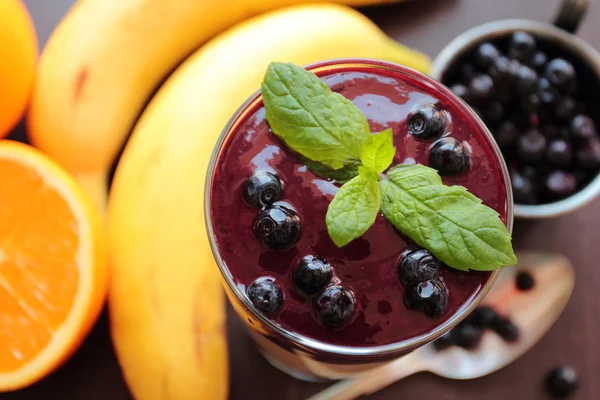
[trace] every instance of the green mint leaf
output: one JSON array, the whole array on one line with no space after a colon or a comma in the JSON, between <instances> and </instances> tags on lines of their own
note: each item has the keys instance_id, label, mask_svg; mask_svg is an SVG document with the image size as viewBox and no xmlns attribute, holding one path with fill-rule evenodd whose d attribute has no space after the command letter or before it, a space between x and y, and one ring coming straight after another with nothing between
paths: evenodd
<instances>
[{"instance_id":1,"label":"green mint leaf","mask_svg":"<svg viewBox=\"0 0 600 400\"><path fill-rule=\"evenodd\" d=\"M510 234L494 210L482 204L480 199L468 192L463 186L443 186L441 179L435 170L421 165L401 165L391 169L388 173L388 179L379 182L382 199L382 213L392 224L418 244L432 252L436 257L449 266L463 271L472 270L486 271L494 270L503 266L516 264L517 260L512 247Z\"/></svg>"},{"instance_id":2,"label":"green mint leaf","mask_svg":"<svg viewBox=\"0 0 600 400\"><path fill-rule=\"evenodd\" d=\"M370 135L368 123L365 117L353 103L338 93L332 92L330 88L313 73L290 63L271 63L266 72L261 88L267 119L273 132L284 140L291 149L312 160L334 169L338 169L354 162L359 161L363 144Z\"/></svg>"},{"instance_id":3,"label":"green mint leaf","mask_svg":"<svg viewBox=\"0 0 600 400\"><path fill-rule=\"evenodd\" d=\"M377 180L368 179L361 175L354 178L342 186L336 194L332 202L329 204L326 216L326 223L329 234L333 241L338 247L342 247L364 234L374 223L380 208L381 202L381 195Z\"/></svg>"},{"instance_id":4,"label":"green mint leaf","mask_svg":"<svg viewBox=\"0 0 600 400\"><path fill-rule=\"evenodd\" d=\"M379 178L379 173L372 169L364 166L359 166L358 169L358 174L369 180L373 180L377 181Z\"/></svg>"},{"instance_id":5,"label":"green mint leaf","mask_svg":"<svg viewBox=\"0 0 600 400\"><path fill-rule=\"evenodd\" d=\"M330 179L342 185L348 181L355 177L359 174L358 169L360 164L357 162L351 163L339 169L334 170L317 162L302 157L303 162L312 172L325 178Z\"/></svg>"},{"instance_id":6,"label":"green mint leaf","mask_svg":"<svg viewBox=\"0 0 600 400\"><path fill-rule=\"evenodd\" d=\"M391 165L396 151L393 144L393 133L391 128L388 128L381 132L368 137L363 146L361 154L361 161L364 166L377 172L377 173L381 173L387 169Z\"/></svg>"}]
</instances>

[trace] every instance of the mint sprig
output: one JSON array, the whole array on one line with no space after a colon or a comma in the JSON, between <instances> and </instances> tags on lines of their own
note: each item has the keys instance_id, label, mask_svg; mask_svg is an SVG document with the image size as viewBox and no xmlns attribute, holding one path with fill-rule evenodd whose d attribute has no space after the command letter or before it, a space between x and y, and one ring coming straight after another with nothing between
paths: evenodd
<instances>
[{"instance_id":1,"label":"mint sprig","mask_svg":"<svg viewBox=\"0 0 600 400\"><path fill-rule=\"evenodd\" d=\"M327 211L326 218L326 223L329 234L335 244L339 247L345 246L353 240L363 235L373 224L380 209L381 199L380 189L376 179L372 179L359 175L349 181L341 187L330 204Z\"/></svg>"},{"instance_id":2,"label":"mint sprig","mask_svg":"<svg viewBox=\"0 0 600 400\"><path fill-rule=\"evenodd\" d=\"M485 271L494 270L505 265L515 264L517 260L512 248L510 235L495 211L481 203L481 200L469 193L464 187L444 185L436 170L422 165L398 165L388 171L387 178L378 182L382 195L381 211L385 218L419 245L427 249L439 259L448 265L460 270L467 270L471 269Z\"/></svg>"},{"instance_id":3,"label":"mint sprig","mask_svg":"<svg viewBox=\"0 0 600 400\"><path fill-rule=\"evenodd\" d=\"M312 160L334 169L339 169L353 162L359 161L363 144L370 134L368 123L365 117L348 99L337 93L332 92L328 86L313 74L298 66L288 63L270 63L261 87L266 116L272 130L285 141L285 143L295 151Z\"/></svg>"},{"instance_id":4,"label":"mint sprig","mask_svg":"<svg viewBox=\"0 0 600 400\"><path fill-rule=\"evenodd\" d=\"M314 74L293 64L271 63L263 80L262 92L267 118L272 130L293 150L299 153L313 172L343 184L328 207L326 218L328 233L338 247L344 246L365 233L373 224L379 212L400 231L449 266L461 270L476 270L487 271L517 263L509 232L494 210L482 204L481 200L461 186L445 186L436 170L422 165L400 165L392 167L385 176L380 175L389 168L394 159L393 132L389 129L371 135L366 118L352 102L334 92Z\"/></svg>"}]
</instances>

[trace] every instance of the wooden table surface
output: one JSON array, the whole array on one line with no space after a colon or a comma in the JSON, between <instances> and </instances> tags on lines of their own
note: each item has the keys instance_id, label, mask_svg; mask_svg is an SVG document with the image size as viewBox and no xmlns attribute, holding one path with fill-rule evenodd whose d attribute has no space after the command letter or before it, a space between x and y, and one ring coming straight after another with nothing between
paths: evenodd
<instances>
[{"instance_id":1,"label":"wooden table surface","mask_svg":"<svg viewBox=\"0 0 600 400\"><path fill-rule=\"evenodd\" d=\"M574 400L600 400L600 316L600 205L600 199L571 215L543 222L516 221L515 244L518 249L544 249L562 252L572 260L578 273L575 291L565 312L547 335L530 351L512 365L488 377L464 382L446 380L430 374L422 373L399 382L370 397L374 399L419 400L503 400L507 399L522 400L546 399L541 382L546 371L558 364L572 364L580 374L581 386ZM449 40L465 30L481 23L507 17L519 17L550 22L561 0L417 0L412 3L365 9L365 13L377 23L392 37L435 56ZM109 337L105 313L89 338L69 362L51 376L34 386L18 392L0 395L0 400L53 399L105 399L118 400L131 398L120 372ZM230 312L229 332L231 353L231 378L230 399L302 399L326 386L298 381L270 367L260 356L244 333L240 324ZM34 18L41 46L74 0L25 0ZM579 35L600 50L600 4L594 4L581 27ZM23 136L21 127L12 137Z\"/></svg>"}]
</instances>

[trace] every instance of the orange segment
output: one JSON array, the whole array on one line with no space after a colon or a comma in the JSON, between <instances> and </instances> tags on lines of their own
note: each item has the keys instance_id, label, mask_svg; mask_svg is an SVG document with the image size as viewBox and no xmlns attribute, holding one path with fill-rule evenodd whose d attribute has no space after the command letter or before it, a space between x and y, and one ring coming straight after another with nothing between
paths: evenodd
<instances>
[{"instance_id":1,"label":"orange segment","mask_svg":"<svg viewBox=\"0 0 600 400\"><path fill-rule=\"evenodd\" d=\"M30 146L10 141L0 141L0 391L15 390L39 380L60 365L79 345L97 318L102 306L106 289L106 265L101 240L100 217L81 190L63 170L51 160Z\"/></svg>"}]
</instances>

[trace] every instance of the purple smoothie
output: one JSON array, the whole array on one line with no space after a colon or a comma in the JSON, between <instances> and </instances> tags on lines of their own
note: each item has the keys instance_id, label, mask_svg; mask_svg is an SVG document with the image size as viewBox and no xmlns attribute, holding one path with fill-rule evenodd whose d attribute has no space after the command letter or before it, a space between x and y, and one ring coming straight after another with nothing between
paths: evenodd
<instances>
[{"instance_id":1,"label":"purple smoothie","mask_svg":"<svg viewBox=\"0 0 600 400\"><path fill-rule=\"evenodd\" d=\"M431 331L469 304L490 277L489 273L470 272L466 273L441 265L440 278L448 288L449 300L447 312L435 318L407 308L403 300L404 288L398 277L398 260L403 251L412 246L409 239L398 234L389 222L380 215L366 234L340 249L329 238L325 223L326 211L339 185L314 173L271 131L265 118L265 110L259 101L224 141L216 161L211 190L210 214L218 251L237 285L245 292L245 288L259 277L273 277L284 292L283 307L271 320L285 329L325 343L356 347L376 346L399 342ZM492 146L470 118L456 105L455 100L428 85L392 70L384 71L354 65L351 70L321 71L318 75L334 90L352 101L367 117L372 133L389 127L393 129L396 154L393 165L408 163L429 164L428 152L431 142L418 140L407 132L407 117L416 106L434 103L449 115L448 135L466 142L471 154L471 166L468 172L459 176L442 178L445 184L464 186L488 206L496 210L505 223L508 206L506 184ZM292 206L300 216L302 233L300 239L291 249L282 251L270 250L255 237L253 227L259 211L244 199L244 186L247 179L257 171L268 171L278 175L284 186L282 201ZM295 267L306 255L326 259L335 272L333 281L350 289L356 300L355 310L349 323L337 329L325 328L315 318L309 299L294 288L291 277Z\"/></svg>"}]
</instances>

